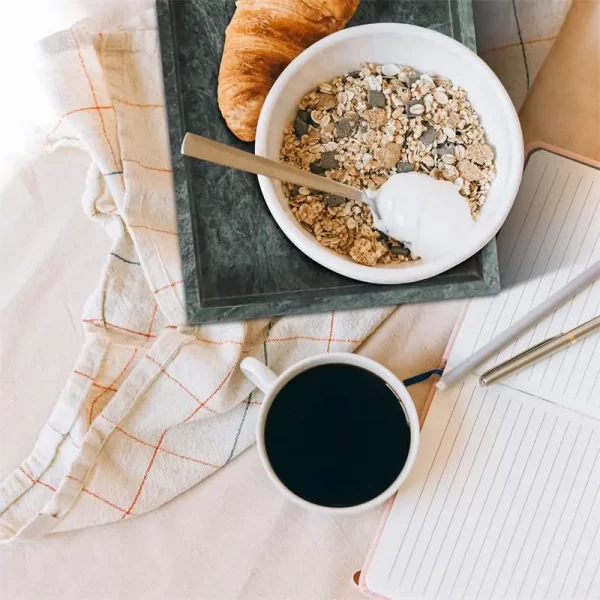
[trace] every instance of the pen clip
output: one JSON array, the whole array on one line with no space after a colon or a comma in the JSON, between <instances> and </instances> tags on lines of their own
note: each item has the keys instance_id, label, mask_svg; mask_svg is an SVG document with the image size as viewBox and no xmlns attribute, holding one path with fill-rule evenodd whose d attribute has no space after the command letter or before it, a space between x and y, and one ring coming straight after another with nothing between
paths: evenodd
<instances>
[{"instance_id":1,"label":"pen clip","mask_svg":"<svg viewBox=\"0 0 600 600\"><path fill-rule=\"evenodd\" d=\"M487 379L498 369L503 368L522 358L527 356L537 350L552 342L563 335L562 332L542 341L535 345L521 352L507 360L487 370L480 376L479 381L480 386L485 387L487 384Z\"/></svg>"}]
</instances>

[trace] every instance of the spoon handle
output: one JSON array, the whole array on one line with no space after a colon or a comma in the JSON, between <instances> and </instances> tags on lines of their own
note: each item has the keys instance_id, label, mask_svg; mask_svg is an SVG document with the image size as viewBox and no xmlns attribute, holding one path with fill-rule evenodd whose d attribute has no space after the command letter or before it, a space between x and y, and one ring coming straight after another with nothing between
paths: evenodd
<instances>
[{"instance_id":1,"label":"spoon handle","mask_svg":"<svg viewBox=\"0 0 600 600\"><path fill-rule=\"evenodd\" d=\"M362 191L352 187L315 174L310 173L265 157L255 155L191 133L186 133L182 145L181 151L184 155L244 171L273 178L328 193L339 195L365 203Z\"/></svg>"}]
</instances>

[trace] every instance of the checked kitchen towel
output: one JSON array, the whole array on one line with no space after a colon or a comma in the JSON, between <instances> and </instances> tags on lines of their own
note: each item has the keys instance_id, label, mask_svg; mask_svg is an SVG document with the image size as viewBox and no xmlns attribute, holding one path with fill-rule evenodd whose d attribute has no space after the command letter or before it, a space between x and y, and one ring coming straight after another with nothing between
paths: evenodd
<instances>
[{"instance_id":1,"label":"checked kitchen towel","mask_svg":"<svg viewBox=\"0 0 600 600\"><path fill-rule=\"evenodd\" d=\"M47 151L65 144L87 149L93 160L83 208L114 240L99 285L87 303L83 317L88 339L67 383L32 452L0 486L0 540L29 539L50 533L115 521L149 512L204 479L254 442L254 423L262 397L241 374L237 365L245 356L255 356L279 371L305 357L322 352L354 350L392 311L385 309L189 328L183 327L185 313L164 104L158 38L152 14L123 31L101 34L75 29L47 38L43 47L44 77L57 108L57 122L46 139Z\"/></svg>"},{"instance_id":2,"label":"checked kitchen towel","mask_svg":"<svg viewBox=\"0 0 600 600\"><path fill-rule=\"evenodd\" d=\"M477 38L478 53L496 73L509 93L516 107L521 108L544 62L552 48L558 36L573 0L473 0L473 9Z\"/></svg>"}]
</instances>

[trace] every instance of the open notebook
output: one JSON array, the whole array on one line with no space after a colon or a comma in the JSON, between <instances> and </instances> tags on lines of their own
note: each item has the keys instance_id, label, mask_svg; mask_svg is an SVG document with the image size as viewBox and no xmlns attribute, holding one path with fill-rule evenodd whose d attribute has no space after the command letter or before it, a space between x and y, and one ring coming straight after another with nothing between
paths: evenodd
<instances>
[{"instance_id":1,"label":"open notebook","mask_svg":"<svg viewBox=\"0 0 600 600\"><path fill-rule=\"evenodd\" d=\"M416 467L395 499L360 581L364 592L395 599L561 599L600 599L600 335L595 335L489 388L478 387L478 374L530 346L600 314L600 280L513 343L462 383L435 395L424 426ZM498 239L504 292L495 297L471 301L448 356L449 368L461 361L596 260L600 260L600 169L544 148L530 153L518 199Z\"/></svg>"}]
</instances>

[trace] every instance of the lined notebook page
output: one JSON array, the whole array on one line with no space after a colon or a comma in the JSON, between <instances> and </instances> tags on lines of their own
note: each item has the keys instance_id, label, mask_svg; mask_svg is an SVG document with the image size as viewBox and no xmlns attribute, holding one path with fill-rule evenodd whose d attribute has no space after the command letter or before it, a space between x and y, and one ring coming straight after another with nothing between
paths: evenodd
<instances>
[{"instance_id":1,"label":"lined notebook page","mask_svg":"<svg viewBox=\"0 0 600 600\"><path fill-rule=\"evenodd\" d=\"M417 465L396 499L367 573L367 587L388 598L434 599L557 600L596 600L600 595L600 432L597 420L509 388L480 389L474 375L458 390L439 391L425 423Z\"/></svg>"},{"instance_id":2,"label":"lined notebook page","mask_svg":"<svg viewBox=\"0 0 600 600\"><path fill-rule=\"evenodd\" d=\"M497 296L472 302L450 356L448 367L458 364L594 262L600 260L600 170L540 149L530 157L515 205L498 239L503 291ZM600 364L600 334L596 334L579 343L504 380L504 385L517 389L600 416L600 379L596 365ZM570 329L600 314L600 282L599 280L518 339L477 370L478 374L553 335Z\"/></svg>"},{"instance_id":3,"label":"lined notebook page","mask_svg":"<svg viewBox=\"0 0 600 600\"><path fill-rule=\"evenodd\" d=\"M480 389L476 372L463 383L436 395L425 422L416 466L397 496L365 577L370 590L392 599L593 600L600 598L600 380L600 336L596 335L488 389ZM516 204L498 240L504 292L494 298L475 299L470 305L449 358L449 366L457 364L600 257L600 173L593 168L540 149L530 157ZM482 367L480 372L538 342L600 314L600 283L595 284L558 310Z\"/></svg>"}]
</instances>

